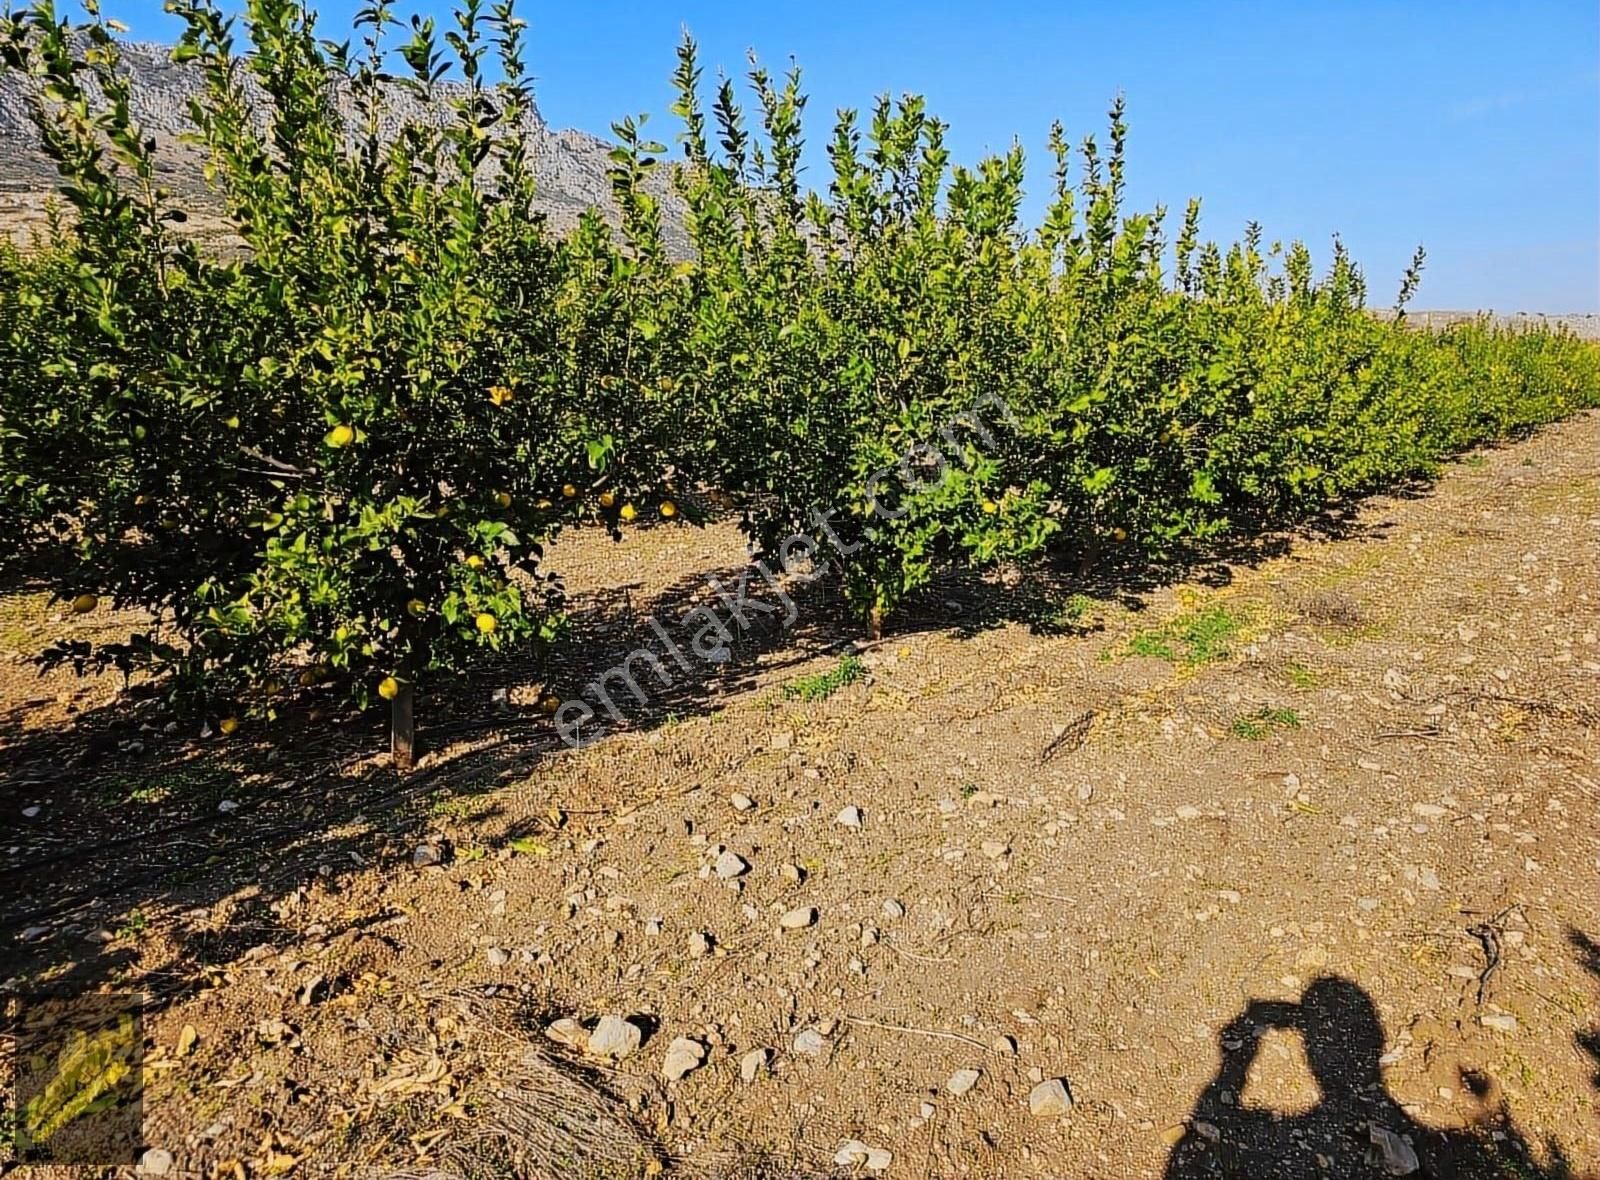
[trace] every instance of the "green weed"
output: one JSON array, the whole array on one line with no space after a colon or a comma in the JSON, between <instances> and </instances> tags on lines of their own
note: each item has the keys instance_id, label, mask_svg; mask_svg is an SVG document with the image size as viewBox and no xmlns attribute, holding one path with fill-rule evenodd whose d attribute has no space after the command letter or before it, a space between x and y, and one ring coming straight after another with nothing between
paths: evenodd
<instances>
[{"instance_id":1,"label":"green weed","mask_svg":"<svg viewBox=\"0 0 1600 1180\"><path fill-rule=\"evenodd\" d=\"M841 689L864 678L866 669L858 657L847 654L841 658L837 666L826 672L800 677L783 686L782 693L784 699L814 702L825 700Z\"/></svg>"},{"instance_id":2,"label":"green weed","mask_svg":"<svg viewBox=\"0 0 1600 1180\"><path fill-rule=\"evenodd\" d=\"M1249 740L1260 740L1276 729L1292 729L1300 727L1301 719L1295 709L1264 707L1247 716L1238 718L1232 723L1231 730L1235 736Z\"/></svg>"},{"instance_id":3,"label":"green weed","mask_svg":"<svg viewBox=\"0 0 1600 1180\"><path fill-rule=\"evenodd\" d=\"M1130 638L1127 649L1130 655L1158 658L1188 666L1199 666L1229 657L1231 644L1243 628L1243 620L1222 605L1216 605L1179 616L1161 627L1142 631Z\"/></svg>"},{"instance_id":4,"label":"green weed","mask_svg":"<svg viewBox=\"0 0 1600 1180\"><path fill-rule=\"evenodd\" d=\"M1320 678L1317 672L1297 662L1288 662L1282 669L1283 676L1294 687L1300 689L1313 689L1320 683Z\"/></svg>"}]
</instances>

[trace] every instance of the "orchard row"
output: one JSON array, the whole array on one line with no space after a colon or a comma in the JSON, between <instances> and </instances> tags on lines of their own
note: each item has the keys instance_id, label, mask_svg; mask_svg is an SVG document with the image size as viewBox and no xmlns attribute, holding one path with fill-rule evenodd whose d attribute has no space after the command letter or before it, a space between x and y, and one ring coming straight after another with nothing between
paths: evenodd
<instances>
[{"instance_id":1,"label":"orchard row","mask_svg":"<svg viewBox=\"0 0 1600 1180\"><path fill-rule=\"evenodd\" d=\"M88 611L102 598L146 608L160 625L145 637L71 658L159 669L177 694L259 702L298 677L392 698L429 672L547 635L560 603L540 547L565 526L697 517L708 488L731 500L757 549L769 549L823 515L843 548L841 589L871 628L940 570L1122 545L1155 553L1315 512L1334 502L1431 472L1450 454L1600 404L1600 353L1566 335L1469 324L1432 334L1369 313L1362 274L1339 246L1320 274L1303 245L1266 246L1256 228L1226 248L1201 239L1195 201L1170 236L1165 212L1126 209L1124 112L1113 106L1107 144L1052 135L1054 194L1039 225L1022 223L1022 151L955 166L939 123L914 96L839 115L826 149L833 176L817 191L802 183L804 97L798 78L750 68L748 111L727 80L707 89L687 38L676 71L680 154L669 175L687 210L688 254L668 250L653 177L666 151L630 119L616 125L611 218L592 210L571 234L554 235L535 213L521 25L507 3L466 0L448 34L415 20L403 45L383 44L394 16L385 2L365 9L344 46L320 41L300 0L249 0L237 28L208 0L177 0L186 31L174 55L205 79L191 119L240 249L219 258L182 234L183 208L160 189L155 147L132 122L111 22L70 23L41 0L0 27L4 67L32 75L40 130L68 206L37 249L0 252L0 509L13 560L50 571L63 598ZM393 126L394 86L410 86L447 117ZM1420 274L1420 252L1399 290L1402 309Z\"/></svg>"}]
</instances>

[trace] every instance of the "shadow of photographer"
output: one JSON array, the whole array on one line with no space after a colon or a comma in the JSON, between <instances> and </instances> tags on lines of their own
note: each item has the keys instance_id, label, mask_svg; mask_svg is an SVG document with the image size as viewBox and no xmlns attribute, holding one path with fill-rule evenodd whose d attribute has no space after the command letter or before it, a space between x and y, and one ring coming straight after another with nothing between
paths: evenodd
<instances>
[{"instance_id":1,"label":"shadow of photographer","mask_svg":"<svg viewBox=\"0 0 1600 1180\"><path fill-rule=\"evenodd\" d=\"M1462 1086L1484 1104L1483 1114L1466 1127L1446 1130L1430 1127L1413 1119L1389 1092L1381 1076L1384 1030L1373 1000L1354 981L1334 976L1312 981L1298 1002L1253 1000L1221 1033L1222 1064L1195 1104L1184 1135L1171 1151L1164 1174L1166 1180L1198 1180L1202 1178L1356 1180L1410 1176L1440 1180L1517 1177L1564 1180L1575 1175L1555 1144L1547 1145L1545 1164L1536 1164L1525 1139L1517 1132L1503 1103L1491 1108L1492 1083L1482 1075L1463 1071ZM1310 1110L1285 1112L1243 1104L1242 1098L1263 1037L1273 1029L1298 1033L1321 1097Z\"/></svg>"}]
</instances>

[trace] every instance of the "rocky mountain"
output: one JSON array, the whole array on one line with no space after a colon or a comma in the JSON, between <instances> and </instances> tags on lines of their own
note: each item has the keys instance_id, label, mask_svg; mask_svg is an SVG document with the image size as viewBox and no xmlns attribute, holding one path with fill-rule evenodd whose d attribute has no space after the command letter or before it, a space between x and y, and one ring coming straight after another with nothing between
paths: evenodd
<instances>
[{"instance_id":1,"label":"rocky mountain","mask_svg":"<svg viewBox=\"0 0 1600 1180\"><path fill-rule=\"evenodd\" d=\"M123 66L132 81L132 113L145 132L156 139L163 185L175 193L191 216L189 226L200 237L227 238L227 227L220 215L220 203L203 178L201 150L179 139L190 127L187 104L203 85L197 67L172 63L169 46L128 42L121 47ZM0 168L0 231L25 240L43 221L45 203L57 183L53 163L42 153L31 113L33 98L28 80L10 72L0 72L0 147L5 163ZM610 216L612 205L607 171L612 144L585 132L551 129L535 111L530 118L530 142L542 209L557 229L568 229L586 208L597 207ZM405 86L391 86L386 105L395 126L407 119L444 120L449 112L443 100L428 105ZM663 206L670 247L681 248L681 205L662 171L651 182ZM341 109L353 119L355 106L342 90L336 97ZM449 87L441 87L441 97L448 98Z\"/></svg>"}]
</instances>

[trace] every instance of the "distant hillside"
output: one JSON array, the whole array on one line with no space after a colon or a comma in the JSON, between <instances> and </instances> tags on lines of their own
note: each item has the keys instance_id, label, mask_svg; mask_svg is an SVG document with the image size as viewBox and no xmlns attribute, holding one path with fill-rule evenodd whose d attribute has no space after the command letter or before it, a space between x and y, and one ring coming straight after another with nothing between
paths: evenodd
<instances>
[{"instance_id":1,"label":"distant hillside","mask_svg":"<svg viewBox=\"0 0 1600 1180\"><path fill-rule=\"evenodd\" d=\"M177 139L189 129L188 102L203 85L197 67L172 63L169 46L130 42L122 46L123 63L132 81L133 113L143 130L157 139L163 185L179 195L191 216L191 229L201 237L226 238L228 229L220 217L220 204L203 179L201 152ZM610 215L612 208L607 170L611 143L576 130L552 130L535 111L531 119L530 145L540 192L539 204L558 230L571 227L585 208L598 207ZM0 173L0 232L23 238L42 221L44 203L58 182L52 162L42 152L30 112L32 100L25 79L11 73L0 73L0 145L7 161ZM395 125L408 118L447 118L448 110L441 101L430 111L409 89L396 85L388 97ZM652 182L664 207L666 231L671 248L682 249L682 207L662 172ZM339 101L346 114L353 117L353 106L343 94Z\"/></svg>"},{"instance_id":2,"label":"distant hillside","mask_svg":"<svg viewBox=\"0 0 1600 1180\"><path fill-rule=\"evenodd\" d=\"M133 112L145 131L157 138L163 184L178 195L190 217L186 229L203 240L225 243L231 236L216 196L203 181L201 152L177 138L189 129L188 100L199 91L201 81L197 67L172 63L168 45L127 42L121 46L124 65L133 80ZM535 111L531 118L531 144L541 207L558 231L570 228L584 209L597 207L615 221L607 171L612 144L582 131L551 129ZM43 222L44 205L58 182L53 165L40 150L24 79L0 72L0 147L6 158L0 174L0 233L24 240ZM681 256L689 251L683 228L684 207L661 170L652 181L652 189L663 207L663 224L669 251ZM394 125L406 119L446 118L449 110L441 101L430 110L407 88L396 84L388 97ZM1498 315L1503 322L1548 325L1559 323L1588 339L1600 339L1600 315ZM1412 311L1412 322L1437 327L1478 314L1470 311ZM343 94L339 99L346 116L354 120L353 106ZM446 97L452 88L440 87Z\"/></svg>"}]
</instances>

